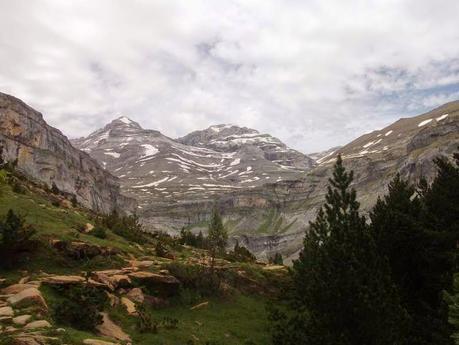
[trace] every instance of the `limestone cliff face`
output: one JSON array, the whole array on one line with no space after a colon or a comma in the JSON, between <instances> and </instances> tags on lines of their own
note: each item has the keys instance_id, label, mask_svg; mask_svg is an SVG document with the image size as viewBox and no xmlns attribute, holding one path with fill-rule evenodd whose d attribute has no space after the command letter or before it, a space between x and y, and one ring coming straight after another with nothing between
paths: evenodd
<instances>
[{"instance_id":1,"label":"limestone cliff face","mask_svg":"<svg viewBox=\"0 0 459 345\"><path fill-rule=\"evenodd\" d=\"M63 192L74 194L79 202L86 207L98 212L106 213L116 208L127 211L134 210L135 206L135 201L121 195L118 179L100 167L98 163L87 154L73 147L67 138L58 130L48 125L43 119L42 115L15 97L0 93L0 147L2 147L2 159L6 161L17 161L17 169L32 179L45 184L51 187L53 183Z\"/></svg>"}]
</instances>

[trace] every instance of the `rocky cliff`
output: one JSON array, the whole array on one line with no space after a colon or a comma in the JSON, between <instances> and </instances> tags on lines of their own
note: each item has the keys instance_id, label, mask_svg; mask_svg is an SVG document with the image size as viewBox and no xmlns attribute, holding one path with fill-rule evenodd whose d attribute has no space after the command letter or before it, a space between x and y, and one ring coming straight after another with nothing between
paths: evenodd
<instances>
[{"instance_id":1,"label":"rocky cliff","mask_svg":"<svg viewBox=\"0 0 459 345\"><path fill-rule=\"evenodd\" d=\"M50 187L54 184L63 192L75 195L79 203L95 211L107 213L116 208L126 210L133 210L136 204L134 200L121 195L118 179L100 167L99 163L93 159L87 154L73 147L68 139L58 130L46 124L42 115L15 97L0 93L0 146L2 150L2 160L16 163L16 168L30 178L38 182L44 183Z\"/></svg>"}]
</instances>

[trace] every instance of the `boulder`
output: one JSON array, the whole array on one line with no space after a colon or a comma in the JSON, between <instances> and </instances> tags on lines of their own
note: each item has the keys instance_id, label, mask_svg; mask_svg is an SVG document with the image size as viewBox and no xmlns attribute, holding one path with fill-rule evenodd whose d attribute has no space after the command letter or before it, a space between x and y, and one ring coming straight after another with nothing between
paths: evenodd
<instances>
[{"instance_id":1,"label":"boulder","mask_svg":"<svg viewBox=\"0 0 459 345\"><path fill-rule=\"evenodd\" d=\"M161 308L169 306L169 304L168 300L158 297L147 295L145 295L144 303L148 304L149 305L154 308Z\"/></svg>"},{"instance_id":2,"label":"boulder","mask_svg":"<svg viewBox=\"0 0 459 345\"><path fill-rule=\"evenodd\" d=\"M95 281L105 285L109 290L113 291L115 290L115 286L113 285L112 281L108 275L102 272L93 272L91 278Z\"/></svg>"},{"instance_id":3,"label":"boulder","mask_svg":"<svg viewBox=\"0 0 459 345\"><path fill-rule=\"evenodd\" d=\"M129 277L140 282L141 284L145 285L148 289L165 296L171 296L177 294L180 286L180 281L173 276L169 275L162 275L150 272L142 271L129 273Z\"/></svg>"},{"instance_id":4,"label":"boulder","mask_svg":"<svg viewBox=\"0 0 459 345\"><path fill-rule=\"evenodd\" d=\"M32 329L45 328L49 328L53 327L51 325L48 321L44 320L38 320L29 323L24 326L24 329L28 330Z\"/></svg>"},{"instance_id":5,"label":"boulder","mask_svg":"<svg viewBox=\"0 0 459 345\"><path fill-rule=\"evenodd\" d=\"M143 303L145 298L142 289L138 288L133 288L128 292L126 296L131 300L137 303Z\"/></svg>"},{"instance_id":6,"label":"boulder","mask_svg":"<svg viewBox=\"0 0 459 345\"><path fill-rule=\"evenodd\" d=\"M143 269L151 267L154 263L154 261L148 260L139 261L137 260L130 260L129 263L132 267L143 268Z\"/></svg>"},{"instance_id":7,"label":"boulder","mask_svg":"<svg viewBox=\"0 0 459 345\"><path fill-rule=\"evenodd\" d=\"M14 345L41 345L41 343L36 340L35 337L26 335L20 335L22 336L18 336L13 339L11 344Z\"/></svg>"},{"instance_id":8,"label":"boulder","mask_svg":"<svg viewBox=\"0 0 459 345\"><path fill-rule=\"evenodd\" d=\"M14 324L19 325L24 325L30 320L32 316L30 315L21 315L16 317L12 320Z\"/></svg>"},{"instance_id":9,"label":"boulder","mask_svg":"<svg viewBox=\"0 0 459 345\"><path fill-rule=\"evenodd\" d=\"M96 328L101 335L109 337L115 339L123 341L131 341L130 337L117 325L110 319L107 313L101 313L103 320L102 324L98 325Z\"/></svg>"},{"instance_id":10,"label":"boulder","mask_svg":"<svg viewBox=\"0 0 459 345\"><path fill-rule=\"evenodd\" d=\"M86 223L84 226L83 231L84 233L88 233L94 229L94 225L93 225L90 223Z\"/></svg>"},{"instance_id":11,"label":"boulder","mask_svg":"<svg viewBox=\"0 0 459 345\"><path fill-rule=\"evenodd\" d=\"M42 277L42 282L49 285L70 285L81 284L85 282L86 280L85 278L81 276L71 275L65 276L67 275L53 275L55 276L50 276L43 278Z\"/></svg>"},{"instance_id":12,"label":"boulder","mask_svg":"<svg viewBox=\"0 0 459 345\"><path fill-rule=\"evenodd\" d=\"M117 288L126 288L132 286L132 282L129 276L124 274L116 274L114 275L109 277L111 282Z\"/></svg>"},{"instance_id":13,"label":"boulder","mask_svg":"<svg viewBox=\"0 0 459 345\"><path fill-rule=\"evenodd\" d=\"M0 317L10 317L14 315L14 312L12 308L8 306L4 306L6 307L0 307Z\"/></svg>"},{"instance_id":14,"label":"boulder","mask_svg":"<svg viewBox=\"0 0 459 345\"><path fill-rule=\"evenodd\" d=\"M137 311L135 303L126 297L121 297L121 303L123 304L127 311L129 315L137 315Z\"/></svg>"},{"instance_id":15,"label":"boulder","mask_svg":"<svg viewBox=\"0 0 459 345\"><path fill-rule=\"evenodd\" d=\"M8 298L7 302L13 306L18 308L30 306L38 306L44 310L48 309L47 305L43 297L40 292L37 288L33 287L34 288L29 288L18 293Z\"/></svg>"}]
</instances>

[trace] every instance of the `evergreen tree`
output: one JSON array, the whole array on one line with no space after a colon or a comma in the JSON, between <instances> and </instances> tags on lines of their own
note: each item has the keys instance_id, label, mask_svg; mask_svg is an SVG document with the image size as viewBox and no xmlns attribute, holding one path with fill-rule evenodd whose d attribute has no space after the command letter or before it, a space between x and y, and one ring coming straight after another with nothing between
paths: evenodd
<instances>
[{"instance_id":1,"label":"evergreen tree","mask_svg":"<svg viewBox=\"0 0 459 345\"><path fill-rule=\"evenodd\" d=\"M208 241L211 257L211 266L213 267L217 253L224 251L227 241L228 236L226 231L223 225L222 219L217 207L215 206L213 209L209 225L208 237Z\"/></svg>"},{"instance_id":2,"label":"evergreen tree","mask_svg":"<svg viewBox=\"0 0 459 345\"><path fill-rule=\"evenodd\" d=\"M457 260L459 237L459 154L455 153L454 157L455 163L443 158L437 158L435 162L437 169L437 176L429 187L426 182L421 183L420 193L423 210L421 215L428 240L426 251L427 262L423 269L425 284L421 287L422 302L426 310L422 326L426 333L427 344L452 344L451 336L452 330L447 324L448 312L443 297L443 290L451 291L453 283L453 275L458 269Z\"/></svg>"},{"instance_id":3,"label":"evergreen tree","mask_svg":"<svg viewBox=\"0 0 459 345\"><path fill-rule=\"evenodd\" d=\"M428 240L421 221L421 203L416 194L415 188L397 174L395 178L390 182L388 194L383 198L379 198L370 214L372 231L376 240L376 246L381 256L387 258L390 268L393 281L396 285L401 299L401 303L410 315L410 322L408 337L410 344L424 344L431 328L425 328L424 319L427 312L422 302L422 295L420 287L424 286L428 278L424 274L426 263L426 247Z\"/></svg>"},{"instance_id":4,"label":"evergreen tree","mask_svg":"<svg viewBox=\"0 0 459 345\"><path fill-rule=\"evenodd\" d=\"M393 345L402 343L405 320L405 312L400 306L398 297L390 279L389 268L376 249L375 242L364 218L359 215L359 204L356 200L356 192L350 189L354 173L346 173L341 157L338 157L326 197L326 202L305 236L303 249L298 260L293 263L293 289L290 313L283 315L274 313L273 318L278 320L289 315L286 322L274 325L273 341L275 345L305 344L312 345Z\"/></svg>"}]
</instances>

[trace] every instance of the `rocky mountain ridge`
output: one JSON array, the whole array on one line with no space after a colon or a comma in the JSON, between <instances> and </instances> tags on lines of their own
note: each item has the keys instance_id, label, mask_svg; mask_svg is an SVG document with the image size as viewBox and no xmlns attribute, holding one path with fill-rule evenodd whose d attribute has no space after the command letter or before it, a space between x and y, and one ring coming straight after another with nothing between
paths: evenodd
<instances>
[{"instance_id":1,"label":"rocky mountain ridge","mask_svg":"<svg viewBox=\"0 0 459 345\"><path fill-rule=\"evenodd\" d=\"M100 167L96 160L92 159L89 155L74 148L66 137L58 130L46 124L41 113L36 111L15 97L0 93L0 144L2 161L13 162L18 170L33 180L45 184L50 188L53 184L62 192L74 195L79 203L97 212L107 213L114 209L135 210L135 200L125 197L121 193L118 179Z\"/></svg>"},{"instance_id":2,"label":"rocky mountain ridge","mask_svg":"<svg viewBox=\"0 0 459 345\"><path fill-rule=\"evenodd\" d=\"M148 223L148 214L156 212L164 207L180 208L182 204L191 206L203 203L208 204L213 203L216 197L239 190L246 190L261 186L270 181L297 179L314 165L312 159L296 151L289 148L278 139L251 129L229 125L213 126L203 131L196 132L177 140L171 139L157 131L144 129L137 123L124 116L115 120L84 138L73 140L73 144L99 161L108 170L120 178L125 193L139 200L139 213L153 230L176 231L190 222L185 221L171 227L170 222L161 222Z\"/></svg>"}]
</instances>

